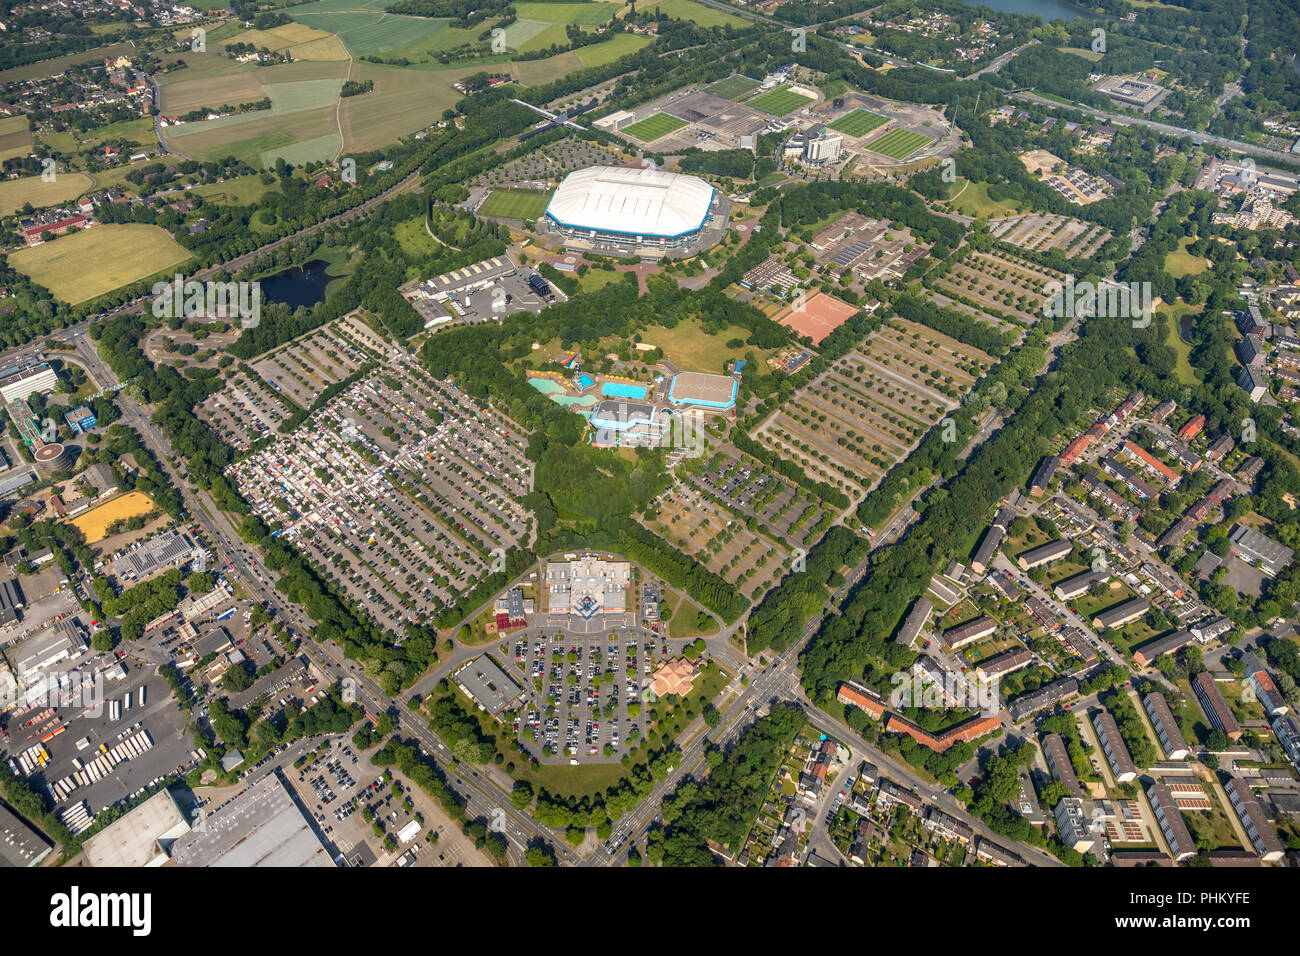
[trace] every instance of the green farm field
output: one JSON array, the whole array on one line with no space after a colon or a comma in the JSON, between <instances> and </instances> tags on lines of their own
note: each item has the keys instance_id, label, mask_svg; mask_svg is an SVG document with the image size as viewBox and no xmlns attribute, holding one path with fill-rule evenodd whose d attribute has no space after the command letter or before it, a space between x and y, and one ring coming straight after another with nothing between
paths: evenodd
<instances>
[{"instance_id":1,"label":"green farm field","mask_svg":"<svg viewBox=\"0 0 1300 956\"><path fill-rule=\"evenodd\" d=\"M478 211L481 216L525 220L536 220L543 215L553 192L547 191L498 189L491 192Z\"/></svg>"},{"instance_id":2,"label":"green farm field","mask_svg":"<svg viewBox=\"0 0 1300 956\"><path fill-rule=\"evenodd\" d=\"M868 110L859 108L830 124L830 128L852 137L862 137L883 125L889 121L887 117Z\"/></svg>"},{"instance_id":3,"label":"green farm field","mask_svg":"<svg viewBox=\"0 0 1300 956\"><path fill-rule=\"evenodd\" d=\"M651 142L688 125L686 121L664 113L658 112L625 128L621 132L645 142Z\"/></svg>"},{"instance_id":4,"label":"green farm field","mask_svg":"<svg viewBox=\"0 0 1300 956\"><path fill-rule=\"evenodd\" d=\"M811 98L793 91L787 84L761 94L747 101L745 105L779 116L783 116L815 101Z\"/></svg>"},{"instance_id":5,"label":"green farm field","mask_svg":"<svg viewBox=\"0 0 1300 956\"><path fill-rule=\"evenodd\" d=\"M906 159L928 143L932 142L931 138L910 130L900 129L894 129L887 132L866 144L865 148L877 153L899 160Z\"/></svg>"},{"instance_id":6,"label":"green farm field","mask_svg":"<svg viewBox=\"0 0 1300 956\"><path fill-rule=\"evenodd\" d=\"M9 255L9 264L50 291L56 298L73 305L84 302L133 282L162 272L190 259L191 253L176 242L170 234L160 227L142 224L103 224L63 236L53 241L17 251Z\"/></svg>"},{"instance_id":7,"label":"green farm field","mask_svg":"<svg viewBox=\"0 0 1300 956\"><path fill-rule=\"evenodd\" d=\"M705 5L688 0L650 0L650 2L637 3L636 8L638 12L662 12L671 18L693 22L700 26L708 27L729 25L735 27L744 27L750 23L745 19Z\"/></svg>"},{"instance_id":8,"label":"green farm field","mask_svg":"<svg viewBox=\"0 0 1300 956\"><path fill-rule=\"evenodd\" d=\"M643 48L652 42L649 38L630 34L620 34L604 41L579 48L573 52L584 68L588 68L606 65Z\"/></svg>"},{"instance_id":9,"label":"green farm field","mask_svg":"<svg viewBox=\"0 0 1300 956\"><path fill-rule=\"evenodd\" d=\"M0 120L0 161L28 155L31 151L34 139L33 135L29 128L27 115L18 115Z\"/></svg>"}]
</instances>

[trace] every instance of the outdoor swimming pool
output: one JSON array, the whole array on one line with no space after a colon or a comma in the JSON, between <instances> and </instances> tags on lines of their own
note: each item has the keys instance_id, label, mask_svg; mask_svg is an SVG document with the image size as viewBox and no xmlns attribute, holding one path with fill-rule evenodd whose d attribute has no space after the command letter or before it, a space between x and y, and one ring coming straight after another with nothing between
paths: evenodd
<instances>
[{"instance_id":1,"label":"outdoor swimming pool","mask_svg":"<svg viewBox=\"0 0 1300 956\"><path fill-rule=\"evenodd\" d=\"M558 404L589 418L592 408L599 403L599 398L594 395L570 396L566 394L563 386L551 379L539 378L529 378L529 384Z\"/></svg>"},{"instance_id":2,"label":"outdoor swimming pool","mask_svg":"<svg viewBox=\"0 0 1300 956\"><path fill-rule=\"evenodd\" d=\"M647 394L648 389L644 386L607 382L602 385L601 392L604 397L627 398L638 400L644 400Z\"/></svg>"}]
</instances>

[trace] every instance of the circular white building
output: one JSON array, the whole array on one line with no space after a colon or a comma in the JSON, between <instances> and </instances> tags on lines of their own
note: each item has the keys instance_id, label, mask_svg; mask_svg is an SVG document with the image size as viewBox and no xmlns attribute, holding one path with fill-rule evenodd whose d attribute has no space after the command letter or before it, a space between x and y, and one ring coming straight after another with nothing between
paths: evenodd
<instances>
[{"instance_id":1,"label":"circular white building","mask_svg":"<svg viewBox=\"0 0 1300 956\"><path fill-rule=\"evenodd\" d=\"M710 220L717 200L716 190L705 181L694 176L670 173L651 168L638 169L598 166L576 171L565 177L547 205L546 217L560 235L595 243L651 249L675 249L687 246L696 240Z\"/></svg>"}]
</instances>

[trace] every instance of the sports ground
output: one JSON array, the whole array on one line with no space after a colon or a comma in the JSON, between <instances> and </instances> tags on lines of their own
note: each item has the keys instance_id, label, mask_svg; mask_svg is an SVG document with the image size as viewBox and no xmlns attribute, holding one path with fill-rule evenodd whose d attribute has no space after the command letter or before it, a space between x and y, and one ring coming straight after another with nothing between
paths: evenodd
<instances>
[{"instance_id":1,"label":"sports ground","mask_svg":"<svg viewBox=\"0 0 1300 956\"><path fill-rule=\"evenodd\" d=\"M906 129L893 129L883 134L865 145L866 149L897 160L905 159L933 140L929 137Z\"/></svg>"},{"instance_id":2,"label":"sports ground","mask_svg":"<svg viewBox=\"0 0 1300 956\"><path fill-rule=\"evenodd\" d=\"M773 317L775 321L791 329L801 336L808 336L816 346L857 312L857 307L819 291L805 298L802 304L797 300Z\"/></svg>"},{"instance_id":3,"label":"sports ground","mask_svg":"<svg viewBox=\"0 0 1300 956\"><path fill-rule=\"evenodd\" d=\"M830 124L830 128L855 138L864 136L888 122L889 118L868 110L859 108L849 113Z\"/></svg>"},{"instance_id":4,"label":"sports ground","mask_svg":"<svg viewBox=\"0 0 1300 956\"><path fill-rule=\"evenodd\" d=\"M783 116L810 103L815 99L794 91L787 85L783 85L761 94L747 101L746 105L778 116Z\"/></svg>"},{"instance_id":5,"label":"sports ground","mask_svg":"<svg viewBox=\"0 0 1300 956\"><path fill-rule=\"evenodd\" d=\"M661 112L654 114L623 129L623 133L646 142L651 142L688 125L687 121Z\"/></svg>"},{"instance_id":6,"label":"sports ground","mask_svg":"<svg viewBox=\"0 0 1300 956\"><path fill-rule=\"evenodd\" d=\"M478 211L480 216L524 220L536 220L544 214L552 192L548 191L496 189L491 192Z\"/></svg>"}]
</instances>

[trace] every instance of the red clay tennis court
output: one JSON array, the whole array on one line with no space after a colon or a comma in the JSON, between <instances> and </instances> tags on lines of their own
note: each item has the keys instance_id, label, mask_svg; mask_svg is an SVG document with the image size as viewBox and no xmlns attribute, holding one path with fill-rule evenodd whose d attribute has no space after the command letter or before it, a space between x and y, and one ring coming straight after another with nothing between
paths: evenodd
<instances>
[{"instance_id":1,"label":"red clay tennis court","mask_svg":"<svg viewBox=\"0 0 1300 956\"><path fill-rule=\"evenodd\" d=\"M856 307L818 290L806 298L800 310L797 301L773 317L776 322L794 330L798 335L810 337L815 345L819 345L828 335L859 311Z\"/></svg>"}]
</instances>

